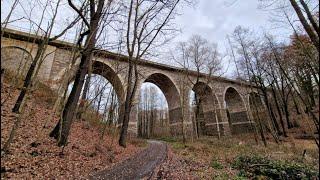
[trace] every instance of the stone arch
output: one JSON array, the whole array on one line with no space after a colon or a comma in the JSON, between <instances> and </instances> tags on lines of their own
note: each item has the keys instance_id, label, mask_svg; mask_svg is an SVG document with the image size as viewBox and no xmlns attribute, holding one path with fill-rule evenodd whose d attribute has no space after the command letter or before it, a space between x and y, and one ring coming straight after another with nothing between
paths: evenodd
<instances>
[{"instance_id":1,"label":"stone arch","mask_svg":"<svg viewBox=\"0 0 320 180\"><path fill-rule=\"evenodd\" d=\"M195 93L200 104L198 109L194 110L199 112L198 116L196 120L196 129L199 135L215 135L222 129L223 129L222 125L219 125L219 122L221 122L221 117L219 111L216 109L219 109L219 103L218 99L216 95L213 91L211 87L207 84L203 82L197 82L192 89Z\"/></svg>"},{"instance_id":2,"label":"stone arch","mask_svg":"<svg viewBox=\"0 0 320 180\"><path fill-rule=\"evenodd\" d=\"M160 88L164 95L166 99L168 104L169 116L170 130L171 134L176 135L181 133L180 127L181 125L183 115L182 114L182 109L180 103L180 94L178 89L173 80L171 79L166 75L162 73L154 73L150 75L143 81L146 82L152 83L154 84Z\"/></svg>"},{"instance_id":3,"label":"stone arch","mask_svg":"<svg viewBox=\"0 0 320 180\"><path fill-rule=\"evenodd\" d=\"M11 71L19 73L17 74L24 77L26 74L33 60L33 57L30 52L23 48L16 46L7 46L1 48L1 67L7 69L8 69Z\"/></svg>"},{"instance_id":4,"label":"stone arch","mask_svg":"<svg viewBox=\"0 0 320 180\"><path fill-rule=\"evenodd\" d=\"M120 78L118 74L115 70L105 63L98 61L93 61L92 66L92 73L100 75L107 79L111 84L115 90L116 93L121 103L124 102L125 96L125 92L124 87Z\"/></svg>"},{"instance_id":5,"label":"stone arch","mask_svg":"<svg viewBox=\"0 0 320 180\"><path fill-rule=\"evenodd\" d=\"M224 100L226 108L228 120L232 135L233 134L238 134L242 133L251 132L253 129L251 122L249 120L245 104L245 102L237 90L233 87L229 87L225 90L224 99Z\"/></svg>"},{"instance_id":6,"label":"stone arch","mask_svg":"<svg viewBox=\"0 0 320 180\"><path fill-rule=\"evenodd\" d=\"M100 61L97 61L93 60L92 65L92 72L93 74L97 74L102 76L111 83L111 84L115 90L115 92L121 104L122 102L123 104L125 97L125 92L123 84L118 74L112 67L105 63ZM69 85L72 81L74 81L76 70L74 69L75 70L71 71L73 75L72 75L68 81Z\"/></svg>"}]
</instances>

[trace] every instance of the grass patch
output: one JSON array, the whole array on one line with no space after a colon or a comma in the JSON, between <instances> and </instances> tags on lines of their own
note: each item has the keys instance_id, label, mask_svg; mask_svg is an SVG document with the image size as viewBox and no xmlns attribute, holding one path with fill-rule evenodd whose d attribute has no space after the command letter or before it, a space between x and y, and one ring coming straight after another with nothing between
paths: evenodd
<instances>
[{"instance_id":1,"label":"grass patch","mask_svg":"<svg viewBox=\"0 0 320 180\"><path fill-rule=\"evenodd\" d=\"M240 156L256 156L267 157L272 161L280 161L284 164L288 162L297 163L309 167L314 167L316 170L319 166L319 152L314 142L309 140L295 140L295 145L293 146L291 142L285 142L278 144L272 141L268 141L268 145L266 148L261 142L257 144L252 136L248 135L241 135L243 136L223 137L219 139L214 137L200 137L202 138L187 141L185 145L180 141L175 141L171 138L167 139L174 153L187 160L200 162L205 164L213 170L212 174L210 174L210 178L217 179L248 179L247 172L238 168L231 168L235 160ZM306 150L306 156L302 158L303 151Z\"/></svg>"},{"instance_id":2,"label":"grass patch","mask_svg":"<svg viewBox=\"0 0 320 180\"><path fill-rule=\"evenodd\" d=\"M229 174L228 174L224 172L221 174L217 175L212 178L214 180L229 180L230 179Z\"/></svg>"},{"instance_id":3,"label":"grass patch","mask_svg":"<svg viewBox=\"0 0 320 180\"><path fill-rule=\"evenodd\" d=\"M146 140L145 139L137 138L132 138L128 139L130 144L132 144L139 147L146 147L148 144Z\"/></svg>"},{"instance_id":4,"label":"grass patch","mask_svg":"<svg viewBox=\"0 0 320 180\"><path fill-rule=\"evenodd\" d=\"M233 167L240 170L239 175L244 176L250 178L260 178L283 179L315 179L319 176L319 172L315 169L308 166L307 165L294 162L283 161L277 160L271 160L265 157L257 156L239 155L235 160L231 167Z\"/></svg>"},{"instance_id":5,"label":"grass patch","mask_svg":"<svg viewBox=\"0 0 320 180\"><path fill-rule=\"evenodd\" d=\"M156 139L159 140L164 141L170 143L176 142L179 140L177 138L170 136L166 136L168 137L161 137Z\"/></svg>"},{"instance_id":6,"label":"grass patch","mask_svg":"<svg viewBox=\"0 0 320 180\"><path fill-rule=\"evenodd\" d=\"M174 142L176 143L172 143L172 148L175 150L181 150L186 148L187 146L185 144L178 142Z\"/></svg>"},{"instance_id":7,"label":"grass patch","mask_svg":"<svg viewBox=\"0 0 320 180\"><path fill-rule=\"evenodd\" d=\"M218 161L216 159L212 159L210 165L212 168L217 169L223 169L223 165Z\"/></svg>"}]
</instances>

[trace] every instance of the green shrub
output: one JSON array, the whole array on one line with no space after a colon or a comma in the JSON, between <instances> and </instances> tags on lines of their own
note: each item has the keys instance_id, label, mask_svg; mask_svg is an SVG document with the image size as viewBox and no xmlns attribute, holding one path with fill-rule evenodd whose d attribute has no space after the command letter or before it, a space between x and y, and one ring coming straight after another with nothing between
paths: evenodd
<instances>
[{"instance_id":1,"label":"green shrub","mask_svg":"<svg viewBox=\"0 0 320 180\"><path fill-rule=\"evenodd\" d=\"M177 142L177 139L176 138L171 136L166 136L168 137L163 137L157 138L160 140L171 143L176 142Z\"/></svg>"},{"instance_id":2,"label":"green shrub","mask_svg":"<svg viewBox=\"0 0 320 180\"><path fill-rule=\"evenodd\" d=\"M257 178L263 176L269 179L317 179L319 176L319 172L316 170L305 165L292 162L278 161L271 160L267 158L258 156L245 156L239 155L235 160L231 167L233 167L240 170L240 175L251 178Z\"/></svg>"},{"instance_id":3,"label":"green shrub","mask_svg":"<svg viewBox=\"0 0 320 180\"><path fill-rule=\"evenodd\" d=\"M233 180L246 180L249 179L244 176L238 174L238 175L233 178Z\"/></svg>"},{"instance_id":4,"label":"green shrub","mask_svg":"<svg viewBox=\"0 0 320 180\"><path fill-rule=\"evenodd\" d=\"M229 180L230 179L228 174L224 172L222 174L214 176L212 179L215 180Z\"/></svg>"},{"instance_id":5,"label":"green shrub","mask_svg":"<svg viewBox=\"0 0 320 180\"><path fill-rule=\"evenodd\" d=\"M177 143L173 143L172 145L173 149L177 149L176 150L180 149L184 149L185 147L186 146L182 143L178 143L177 141Z\"/></svg>"},{"instance_id":6,"label":"green shrub","mask_svg":"<svg viewBox=\"0 0 320 180\"><path fill-rule=\"evenodd\" d=\"M221 163L215 159L212 159L211 163L210 164L211 167L215 169L223 169L223 167Z\"/></svg>"}]
</instances>

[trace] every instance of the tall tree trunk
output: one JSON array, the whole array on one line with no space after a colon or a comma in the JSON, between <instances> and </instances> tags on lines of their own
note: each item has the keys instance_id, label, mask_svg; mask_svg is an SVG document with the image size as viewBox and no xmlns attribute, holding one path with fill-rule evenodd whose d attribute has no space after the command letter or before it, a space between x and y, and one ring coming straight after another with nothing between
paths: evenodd
<instances>
[{"instance_id":1,"label":"tall tree trunk","mask_svg":"<svg viewBox=\"0 0 320 180\"><path fill-rule=\"evenodd\" d=\"M263 97L268 110L268 112L270 116L271 120L274 123L272 123L277 133L277 135L281 134L280 128L276 118L274 114L273 110L269 101L269 99L265 88L263 88L262 91Z\"/></svg>"},{"instance_id":2,"label":"tall tree trunk","mask_svg":"<svg viewBox=\"0 0 320 180\"><path fill-rule=\"evenodd\" d=\"M299 6L296 1L297 0L290 0L290 2L296 13L300 21L308 35L315 47L317 48L318 52L320 52L319 45L319 38L312 29L308 22L304 16Z\"/></svg>"},{"instance_id":3,"label":"tall tree trunk","mask_svg":"<svg viewBox=\"0 0 320 180\"><path fill-rule=\"evenodd\" d=\"M59 146L63 146L66 145L69 133L73 119L75 110L76 108L84 81L84 78L87 72L86 73L86 68L88 64L88 61L90 61L90 56L86 55L88 54L83 54L82 59L81 57L80 67L77 72L74 85L68 99L64 109L63 111L62 120L61 118L62 123L60 125L61 135L60 133L58 144Z\"/></svg>"},{"instance_id":4,"label":"tall tree trunk","mask_svg":"<svg viewBox=\"0 0 320 180\"><path fill-rule=\"evenodd\" d=\"M255 111L255 115L257 118L258 123L260 131L260 135L265 147L267 146L267 142L265 137L263 128L262 123L262 122L259 115L261 113L258 111L258 107L254 99L253 102Z\"/></svg>"},{"instance_id":5,"label":"tall tree trunk","mask_svg":"<svg viewBox=\"0 0 320 180\"><path fill-rule=\"evenodd\" d=\"M75 111L76 111L78 102L83 85L85 76L88 70L93 52L94 48L95 48L97 32L98 32L99 22L101 18L104 5L104 0L98 0L98 2L90 1L90 24L79 9L77 9L71 0L68 0L68 3L71 8L75 10L82 19L89 29L80 35L78 43L79 48L84 37L88 34L86 41L82 54L79 67L77 70L73 87L65 105L60 119L56 126L50 134L51 137L59 137L58 142L58 146L66 146L68 138ZM95 3L97 3L97 9L95 9ZM57 127L59 127L57 131Z\"/></svg>"},{"instance_id":6,"label":"tall tree trunk","mask_svg":"<svg viewBox=\"0 0 320 180\"><path fill-rule=\"evenodd\" d=\"M288 103L289 102L285 101L283 107L285 114L287 124L287 128L290 129L294 126L293 125L290 121L290 114L288 106Z\"/></svg>"},{"instance_id":7,"label":"tall tree trunk","mask_svg":"<svg viewBox=\"0 0 320 180\"><path fill-rule=\"evenodd\" d=\"M298 105L294 96L293 94L292 96L295 108L297 114L300 115L301 113L299 109Z\"/></svg>"},{"instance_id":8,"label":"tall tree trunk","mask_svg":"<svg viewBox=\"0 0 320 180\"><path fill-rule=\"evenodd\" d=\"M101 91L99 96L97 108L97 115L99 115L99 112L101 104L102 99L103 91Z\"/></svg>"},{"instance_id":9,"label":"tall tree trunk","mask_svg":"<svg viewBox=\"0 0 320 180\"><path fill-rule=\"evenodd\" d=\"M283 134L286 138L287 136L287 135L283 119L282 114L282 112L278 102L278 100L274 87L272 87L271 90L272 90L273 98L274 102L276 106L276 108L278 112L280 122L283 132Z\"/></svg>"},{"instance_id":10,"label":"tall tree trunk","mask_svg":"<svg viewBox=\"0 0 320 180\"><path fill-rule=\"evenodd\" d=\"M317 33L318 37L320 36L320 32L319 27L310 11L307 5L304 1L305 0L300 0L300 2L304 9L311 24L313 28Z\"/></svg>"},{"instance_id":11,"label":"tall tree trunk","mask_svg":"<svg viewBox=\"0 0 320 180\"><path fill-rule=\"evenodd\" d=\"M32 83L32 79L38 63L43 54L46 49L47 45L47 40L42 40L38 48L37 53L30 66L26 75L23 86L16 102L12 110L12 112L17 113L19 113L21 105L24 100L27 93Z\"/></svg>"},{"instance_id":12,"label":"tall tree trunk","mask_svg":"<svg viewBox=\"0 0 320 180\"><path fill-rule=\"evenodd\" d=\"M131 102L132 96L131 98L132 91L133 71L132 73L133 69L132 59L130 59L129 62L129 68L128 75L127 86L126 99L124 105L125 107L124 114L122 117L122 126L120 134L119 143L120 146L126 147L126 141L128 126L130 118L131 106Z\"/></svg>"},{"instance_id":13,"label":"tall tree trunk","mask_svg":"<svg viewBox=\"0 0 320 180\"><path fill-rule=\"evenodd\" d=\"M98 18L93 20L90 23L90 27L93 27L92 28L89 33L86 44L86 48L83 53L81 59L79 67L76 73L74 84L70 94L63 111L60 126L60 133L58 142L58 146L64 146L66 145L74 115L80 95L84 82L85 75L86 75L88 71L88 67L90 63L93 51L95 46L98 24L100 18ZM56 136L55 134L54 137Z\"/></svg>"},{"instance_id":14,"label":"tall tree trunk","mask_svg":"<svg viewBox=\"0 0 320 180\"><path fill-rule=\"evenodd\" d=\"M31 64L26 75L22 89L14 106L12 110L12 112L16 113L20 113L21 104L22 104L25 99L25 97L29 90L32 85L34 76L36 76L37 71L40 67L41 62L44 58L44 54L47 48L49 42L58 38L62 36L65 32L65 31L73 26L75 21L68 26L64 31L58 35L52 38L50 38L53 27L57 13L61 0L59 0L56 5L52 19L50 23L47 28L47 30L45 33L44 37L40 39L40 42L37 51L36 55ZM40 24L42 23L43 17L42 15L41 19ZM45 12L44 10L43 13Z\"/></svg>"},{"instance_id":15,"label":"tall tree trunk","mask_svg":"<svg viewBox=\"0 0 320 180\"><path fill-rule=\"evenodd\" d=\"M82 93L83 91L81 98L79 106L78 104L77 119L81 119L82 117L82 115L84 111L83 109L84 109L86 98L87 100L87 95L89 91L90 83L91 75L90 70L88 70L88 74L86 79L85 80L84 87Z\"/></svg>"}]
</instances>

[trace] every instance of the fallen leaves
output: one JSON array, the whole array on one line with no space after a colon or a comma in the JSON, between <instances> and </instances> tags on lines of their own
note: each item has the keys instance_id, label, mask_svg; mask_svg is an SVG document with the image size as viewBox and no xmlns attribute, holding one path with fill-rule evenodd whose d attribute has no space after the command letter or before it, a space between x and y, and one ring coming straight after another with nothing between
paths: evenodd
<instances>
[{"instance_id":1,"label":"fallen leaves","mask_svg":"<svg viewBox=\"0 0 320 180\"><path fill-rule=\"evenodd\" d=\"M186 159L172 152L171 148L169 148L168 152L168 156L164 163L160 165L156 174L153 178L154 179L177 179L181 180L198 179L212 179L211 174L212 176L213 170L213 169L207 165L201 162Z\"/></svg>"},{"instance_id":2,"label":"fallen leaves","mask_svg":"<svg viewBox=\"0 0 320 180\"><path fill-rule=\"evenodd\" d=\"M93 173L106 168L126 159L141 150L142 148L132 144L128 143L127 148L123 148L117 145L116 136L113 140L107 133L99 145L100 130L96 127L90 126L84 121L75 121L72 126L68 144L63 150L56 145L56 140L49 137L49 134L58 120L58 116L53 116L53 111L47 108L49 103L36 101L32 96L26 105L26 113L22 116L22 121L17 131L8 153L1 161L1 177L17 179L86 179L90 173ZM1 109L1 149L7 140L15 119L15 115L10 112L18 94L18 90L14 88L11 92L8 89L9 84L3 84L1 91L1 97L7 97L9 91L11 95Z\"/></svg>"}]
</instances>

